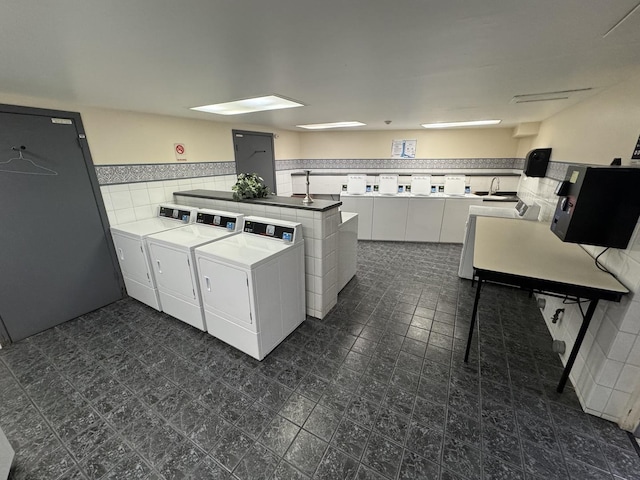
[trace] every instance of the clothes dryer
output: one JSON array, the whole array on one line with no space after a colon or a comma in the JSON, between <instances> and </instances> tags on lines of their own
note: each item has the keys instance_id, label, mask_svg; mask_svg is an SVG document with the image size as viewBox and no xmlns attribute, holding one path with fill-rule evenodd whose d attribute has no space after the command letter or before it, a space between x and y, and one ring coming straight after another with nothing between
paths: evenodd
<instances>
[{"instance_id":1,"label":"clothes dryer","mask_svg":"<svg viewBox=\"0 0 640 480\"><path fill-rule=\"evenodd\" d=\"M212 335L257 359L261 360L303 322L306 317L305 297L304 242L300 223L251 216L244 218L243 233L196 248L195 253L206 323L207 332Z\"/></svg>"},{"instance_id":2,"label":"clothes dryer","mask_svg":"<svg viewBox=\"0 0 640 480\"><path fill-rule=\"evenodd\" d=\"M127 292L130 296L160 311L161 306L145 240L149 235L183 226L194 221L197 208L172 204L162 204L158 206L157 217L111 227L111 232L119 262L123 275Z\"/></svg>"},{"instance_id":3,"label":"clothes dryer","mask_svg":"<svg viewBox=\"0 0 640 480\"><path fill-rule=\"evenodd\" d=\"M236 234L241 231L243 223L241 214L205 209L200 209L196 214L196 223L152 235L146 239L163 312L201 330L206 331L205 323L194 253L195 248Z\"/></svg>"}]
</instances>

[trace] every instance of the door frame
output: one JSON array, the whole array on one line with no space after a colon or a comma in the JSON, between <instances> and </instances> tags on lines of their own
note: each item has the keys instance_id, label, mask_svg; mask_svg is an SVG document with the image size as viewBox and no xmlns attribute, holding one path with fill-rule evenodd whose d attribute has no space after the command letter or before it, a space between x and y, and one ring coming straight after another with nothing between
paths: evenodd
<instances>
[{"instance_id":1,"label":"door frame","mask_svg":"<svg viewBox=\"0 0 640 480\"><path fill-rule=\"evenodd\" d=\"M234 154L234 160L236 175L239 173L238 168L236 155L235 142L236 134L247 135L255 135L262 136L270 138L271 142L271 150L272 154L271 161L271 167L273 171L274 184L272 188L274 194L277 194L277 177L275 161L274 134L267 132L262 132L250 131L244 130L232 129L232 138Z\"/></svg>"},{"instance_id":2,"label":"door frame","mask_svg":"<svg viewBox=\"0 0 640 480\"><path fill-rule=\"evenodd\" d=\"M110 258L117 276L117 279L123 298L126 292L124 281L110 233L110 227L107 214L89 147L83 123L79 112L74 112L6 104L0 104L0 112L11 114L45 116L71 119L74 123L75 128L78 135L77 141L80 146L89 180L100 219L105 238L109 249ZM11 343L4 321L0 318L0 346L3 347ZM8 343L2 343L5 339Z\"/></svg>"}]
</instances>

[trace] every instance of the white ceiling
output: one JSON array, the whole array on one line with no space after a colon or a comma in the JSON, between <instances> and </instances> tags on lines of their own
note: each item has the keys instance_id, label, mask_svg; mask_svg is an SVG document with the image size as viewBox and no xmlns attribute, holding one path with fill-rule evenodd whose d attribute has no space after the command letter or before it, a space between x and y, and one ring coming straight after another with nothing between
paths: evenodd
<instances>
[{"instance_id":1,"label":"white ceiling","mask_svg":"<svg viewBox=\"0 0 640 480\"><path fill-rule=\"evenodd\" d=\"M363 129L419 129L422 122L502 118L504 126L540 121L581 100L640 73L640 8L603 39L603 35L638 4L638 0L481 0L178 0L63 0L52 2L37 0L2 0L0 7L0 93L52 98L77 104L298 130L296 124L356 120L368 124ZM228 117L189 111L188 107L274 93L302 102L306 107ZM588 87L595 89L565 101L510 104L512 96Z\"/></svg>"}]
</instances>

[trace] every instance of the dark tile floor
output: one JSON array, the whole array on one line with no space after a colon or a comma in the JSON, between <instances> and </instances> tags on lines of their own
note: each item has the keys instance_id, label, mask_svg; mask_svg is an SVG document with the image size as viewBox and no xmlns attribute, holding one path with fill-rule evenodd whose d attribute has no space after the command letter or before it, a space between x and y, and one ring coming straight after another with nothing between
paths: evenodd
<instances>
[{"instance_id":1,"label":"dark tile floor","mask_svg":"<svg viewBox=\"0 0 640 480\"><path fill-rule=\"evenodd\" d=\"M473 296L471 284L456 277L460 246L360 242L358 274L339 296L338 306L322 321L310 318L261 363L211 337L128 298L0 351L0 425L17 451L12 479L157 479L164 478L219 479L487 479L640 479L640 461L628 436L611 423L583 414L571 387L559 396L554 390L562 367L550 350L550 337L532 299L507 287L487 286L481 302L480 327L468 366L462 360Z\"/></svg>"}]
</instances>

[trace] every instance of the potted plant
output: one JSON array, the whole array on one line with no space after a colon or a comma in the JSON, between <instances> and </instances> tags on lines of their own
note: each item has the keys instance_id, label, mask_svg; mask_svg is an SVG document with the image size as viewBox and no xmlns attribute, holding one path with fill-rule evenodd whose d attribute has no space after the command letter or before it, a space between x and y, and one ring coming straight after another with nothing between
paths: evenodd
<instances>
[{"instance_id":1,"label":"potted plant","mask_svg":"<svg viewBox=\"0 0 640 480\"><path fill-rule=\"evenodd\" d=\"M238 201L239 200L249 198L262 198L267 196L271 193L269 188L265 186L263 178L254 173L242 173L238 175L236 184L232 187L234 200Z\"/></svg>"}]
</instances>

